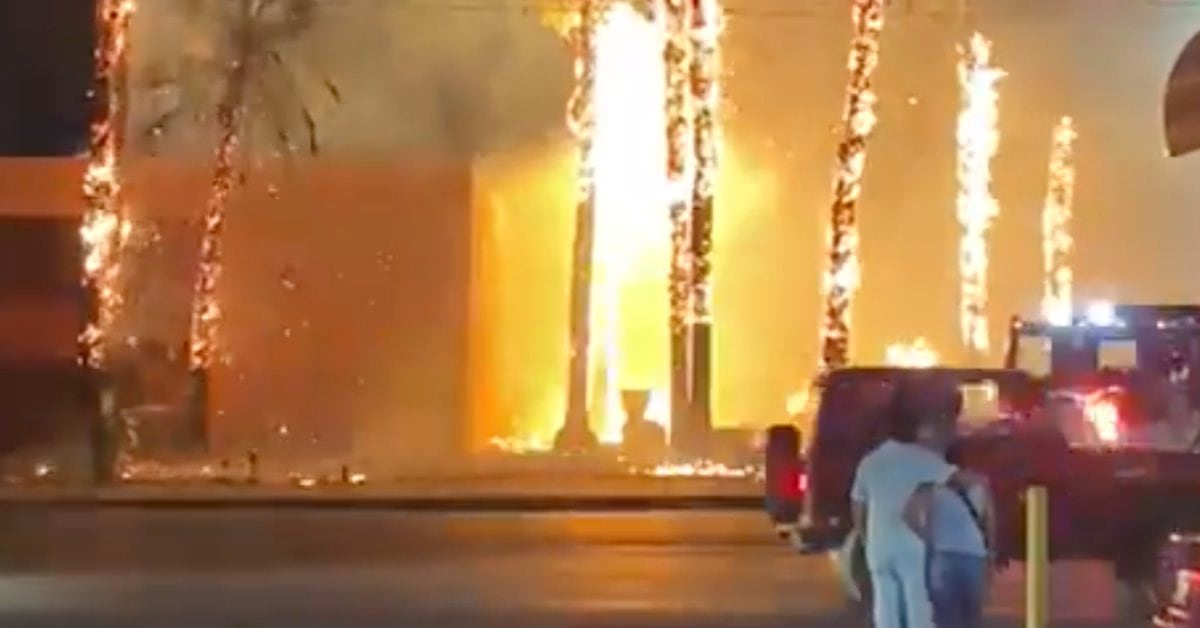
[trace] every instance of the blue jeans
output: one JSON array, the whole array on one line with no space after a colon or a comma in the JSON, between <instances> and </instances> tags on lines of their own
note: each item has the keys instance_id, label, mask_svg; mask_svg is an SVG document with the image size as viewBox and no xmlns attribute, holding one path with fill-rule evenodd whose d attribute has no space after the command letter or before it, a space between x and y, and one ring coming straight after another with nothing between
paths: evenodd
<instances>
[{"instance_id":1,"label":"blue jeans","mask_svg":"<svg viewBox=\"0 0 1200 628\"><path fill-rule=\"evenodd\" d=\"M988 567L987 559L981 556L955 552L935 550L929 557L929 580L930 596L933 606L935 622L938 628L976 628L981 625Z\"/></svg>"}]
</instances>

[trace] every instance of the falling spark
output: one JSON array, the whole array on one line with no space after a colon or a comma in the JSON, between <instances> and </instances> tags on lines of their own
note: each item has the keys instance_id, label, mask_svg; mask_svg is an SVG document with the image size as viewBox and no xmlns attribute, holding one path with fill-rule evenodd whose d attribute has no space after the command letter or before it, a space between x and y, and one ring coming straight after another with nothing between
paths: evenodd
<instances>
[{"instance_id":1,"label":"falling spark","mask_svg":"<svg viewBox=\"0 0 1200 628\"><path fill-rule=\"evenodd\" d=\"M664 21L665 106L667 154L667 197L670 225L670 261L668 275L668 321L670 337L670 407L675 414L686 410L691 396L689 383L691 354L689 345L688 324L693 309L691 241L693 189L697 170L693 150L695 141L690 84L693 53L689 30L692 23L692 0L662 0L659 9Z\"/></svg>"},{"instance_id":2,"label":"falling spark","mask_svg":"<svg viewBox=\"0 0 1200 628\"><path fill-rule=\"evenodd\" d=\"M896 343L888 346L885 353L885 363L890 366L906 368L931 368L939 364L940 359L938 354L924 338L918 338L910 343Z\"/></svg>"},{"instance_id":3,"label":"falling spark","mask_svg":"<svg viewBox=\"0 0 1200 628\"><path fill-rule=\"evenodd\" d=\"M88 163L83 182L83 191L87 204L80 232L83 248L83 284L96 301L80 339L82 360L94 369L103 366L106 359L106 348L121 304L120 285L121 268L120 251L130 228L124 209L119 159L123 144L128 100L126 90L130 24L136 9L136 0L102 0L98 8L98 41L95 50L95 94L98 110L91 126Z\"/></svg>"},{"instance_id":4,"label":"falling spark","mask_svg":"<svg viewBox=\"0 0 1200 628\"><path fill-rule=\"evenodd\" d=\"M960 322L963 341L969 352L978 358L990 349L987 312L988 298L988 232L999 213L999 205L991 190L991 161L999 145L998 115L996 82L1005 75L1003 71L991 66L991 43L976 32L962 52L958 72L963 101L957 124L958 178L957 217L962 229L959 264L960 276Z\"/></svg>"},{"instance_id":5,"label":"falling spark","mask_svg":"<svg viewBox=\"0 0 1200 628\"><path fill-rule=\"evenodd\" d=\"M830 221L827 267L824 278L824 314L820 333L821 345L821 366L823 370L842 367L848 364L852 301L860 281L860 265L858 255L859 236L857 224L857 206L866 159L867 142L876 124L874 106L877 99L871 88L872 76L878 64L880 37L884 24L884 0L853 0L852 11L854 34L848 65L850 75L843 121L843 138L837 150L837 161Z\"/></svg>"},{"instance_id":6,"label":"falling spark","mask_svg":"<svg viewBox=\"0 0 1200 628\"><path fill-rule=\"evenodd\" d=\"M1071 117L1063 117L1053 131L1049 170L1049 184L1042 215L1042 224L1044 267L1044 292L1042 310L1044 318L1049 321L1069 323L1072 317L1072 299L1073 273L1069 258L1074 246L1070 228L1075 180L1074 153L1074 142L1077 136Z\"/></svg>"}]
</instances>

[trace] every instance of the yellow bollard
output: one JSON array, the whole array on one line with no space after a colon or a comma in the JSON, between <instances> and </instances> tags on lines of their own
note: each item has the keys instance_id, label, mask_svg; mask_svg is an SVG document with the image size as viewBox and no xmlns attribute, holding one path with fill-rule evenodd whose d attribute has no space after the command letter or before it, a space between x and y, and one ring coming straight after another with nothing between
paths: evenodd
<instances>
[{"instance_id":1,"label":"yellow bollard","mask_svg":"<svg viewBox=\"0 0 1200 628\"><path fill-rule=\"evenodd\" d=\"M1046 488L1042 486L1030 486L1026 491L1026 591L1025 595L1026 607L1026 628L1049 628L1049 613L1048 496Z\"/></svg>"}]
</instances>

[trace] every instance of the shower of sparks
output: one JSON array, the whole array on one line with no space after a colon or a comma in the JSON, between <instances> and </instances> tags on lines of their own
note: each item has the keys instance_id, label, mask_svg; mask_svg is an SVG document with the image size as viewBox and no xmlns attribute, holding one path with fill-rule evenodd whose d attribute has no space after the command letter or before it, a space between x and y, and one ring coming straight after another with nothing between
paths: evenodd
<instances>
[{"instance_id":1,"label":"shower of sparks","mask_svg":"<svg viewBox=\"0 0 1200 628\"><path fill-rule=\"evenodd\" d=\"M823 370L842 367L848 364L852 302L860 281L860 265L858 255L859 236L857 224L857 206L866 159L867 142L876 124L874 109L876 97L871 88L872 76L878 64L881 33L884 25L884 0L853 0L852 11L854 34L848 65L850 76L843 122L843 138L838 147L828 246L828 264L824 278L824 309L821 330L821 366Z\"/></svg>"},{"instance_id":2,"label":"shower of sparks","mask_svg":"<svg viewBox=\"0 0 1200 628\"><path fill-rule=\"evenodd\" d=\"M230 50L229 57L219 56L218 61L198 64L198 70L172 80L183 89L192 81L205 79L219 82L222 88L215 114L218 131L211 185L202 220L203 228L197 274L194 285L189 342L189 366L196 371L212 367L218 355L218 339L222 314L217 294L222 268L222 238L229 197L242 176L236 161L243 140L254 138L254 121L247 108L252 101L267 111L266 120L278 145L278 154L287 157L295 153L295 147L290 126L296 120L302 121L310 154L318 154L320 146L316 119L302 89L304 82L283 51L283 46L306 33L313 23L317 4L312 0L239 0L235 2L193 4L198 11L214 11ZM142 136L157 139L182 118L185 110L195 105L185 98L179 105L154 119ZM335 104L341 102L341 91L330 78L322 78L319 87Z\"/></svg>"},{"instance_id":3,"label":"shower of sparks","mask_svg":"<svg viewBox=\"0 0 1200 628\"><path fill-rule=\"evenodd\" d=\"M1003 71L991 66L991 43L976 32L962 51L958 72L963 101L957 124L958 176L957 218L962 229L959 263L960 277L960 322L963 341L969 352L977 357L987 353L990 345L987 312L988 300L988 233L999 212L999 205L991 190L991 162L999 143L997 93L996 84L1004 75Z\"/></svg>"},{"instance_id":4,"label":"shower of sparks","mask_svg":"<svg viewBox=\"0 0 1200 628\"><path fill-rule=\"evenodd\" d=\"M898 343L887 346L885 354L885 363L889 366L908 368L931 368L938 365L940 359L938 354L924 338L919 338L910 343Z\"/></svg>"},{"instance_id":5,"label":"shower of sparks","mask_svg":"<svg viewBox=\"0 0 1200 628\"><path fill-rule=\"evenodd\" d=\"M692 290L691 301L694 323L711 324L712 312L711 264L714 200L719 170L718 106L720 102L718 49L722 17L718 0L693 0L692 56L690 70L691 92L693 100L693 118L695 170L692 190L691 279Z\"/></svg>"},{"instance_id":6,"label":"shower of sparks","mask_svg":"<svg viewBox=\"0 0 1200 628\"><path fill-rule=\"evenodd\" d=\"M228 200L237 180L237 169L234 161L239 143L240 121L242 113L245 83L245 65L239 63L229 80L228 91L218 109L217 119L220 131L210 192L203 216L203 232L197 276L193 294L190 341L190 367L195 370L204 370L212 366L216 354L221 312L217 296L217 289L222 270L222 237Z\"/></svg>"},{"instance_id":7,"label":"shower of sparks","mask_svg":"<svg viewBox=\"0 0 1200 628\"><path fill-rule=\"evenodd\" d=\"M1050 159L1048 189L1042 213L1042 224L1044 267L1044 292L1042 310L1044 318L1049 321L1070 323L1072 316L1072 298L1073 274L1069 258L1074 246L1070 228L1075 180L1074 153L1074 142L1077 136L1071 117L1063 117L1053 131Z\"/></svg>"},{"instance_id":8,"label":"shower of sparks","mask_svg":"<svg viewBox=\"0 0 1200 628\"><path fill-rule=\"evenodd\" d=\"M127 109L126 76L128 60L130 23L136 10L136 0L102 0L98 8L98 40L95 52L94 98L98 101L97 113L91 124L88 163L83 182L83 190L87 204L80 232L83 249L83 283L95 301L84 331L80 338L82 358L90 367L101 367L105 361L107 344L121 304L120 284L121 268L120 251L130 228L125 213L119 159L123 144Z\"/></svg>"}]
</instances>

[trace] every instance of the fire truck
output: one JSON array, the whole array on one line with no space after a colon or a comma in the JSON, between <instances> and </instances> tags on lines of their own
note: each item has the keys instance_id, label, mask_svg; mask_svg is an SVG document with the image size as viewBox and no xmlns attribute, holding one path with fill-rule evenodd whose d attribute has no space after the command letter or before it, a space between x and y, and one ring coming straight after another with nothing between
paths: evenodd
<instances>
[{"instance_id":1,"label":"fire truck","mask_svg":"<svg viewBox=\"0 0 1200 628\"><path fill-rule=\"evenodd\" d=\"M1105 559L1141 606L1168 589L1158 581L1162 556L1174 538L1200 531L1200 351L1200 306L1119 306L1097 304L1070 320L1055 321L1012 319L1004 367L996 369L922 368L920 381L950 380L960 386L965 398L959 463L987 474L992 484L999 520L998 559L1022 559L1025 545L1023 491L1031 483L1048 487L1051 501L1050 536L1051 559ZM850 529L848 490L858 461L882 439L890 395L914 369L857 367L830 372L820 384L818 411L804 457L784 427L774 427L768 436L768 509L780 532L806 553L840 549ZM788 472L803 476L785 481Z\"/></svg>"}]
</instances>

